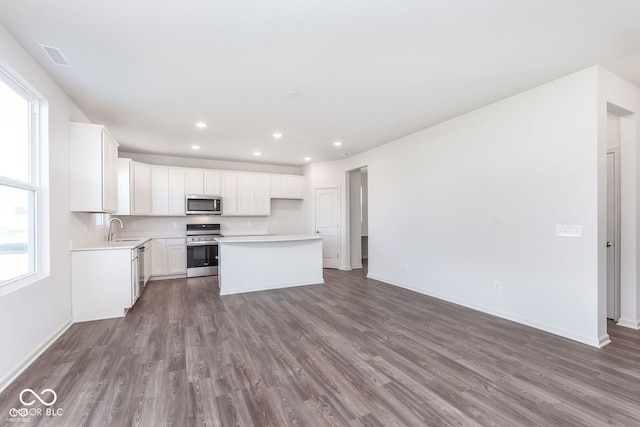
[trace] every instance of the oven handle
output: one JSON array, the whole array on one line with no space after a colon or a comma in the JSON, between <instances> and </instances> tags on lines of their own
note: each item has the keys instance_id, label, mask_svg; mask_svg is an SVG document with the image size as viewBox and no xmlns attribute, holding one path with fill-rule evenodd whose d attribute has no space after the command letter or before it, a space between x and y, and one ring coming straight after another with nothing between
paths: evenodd
<instances>
[{"instance_id":1,"label":"oven handle","mask_svg":"<svg viewBox=\"0 0 640 427\"><path fill-rule=\"evenodd\" d=\"M185 245L188 247L199 246L217 246L218 244L218 242L189 242Z\"/></svg>"}]
</instances>

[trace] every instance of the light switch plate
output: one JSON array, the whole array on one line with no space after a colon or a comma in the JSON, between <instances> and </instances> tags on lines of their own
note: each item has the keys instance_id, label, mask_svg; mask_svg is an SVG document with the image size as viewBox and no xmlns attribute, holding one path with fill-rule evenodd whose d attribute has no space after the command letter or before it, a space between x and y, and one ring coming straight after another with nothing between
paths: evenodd
<instances>
[{"instance_id":1,"label":"light switch plate","mask_svg":"<svg viewBox=\"0 0 640 427\"><path fill-rule=\"evenodd\" d=\"M556 225L556 237L582 237L582 231L580 225Z\"/></svg>"}]
</instances>

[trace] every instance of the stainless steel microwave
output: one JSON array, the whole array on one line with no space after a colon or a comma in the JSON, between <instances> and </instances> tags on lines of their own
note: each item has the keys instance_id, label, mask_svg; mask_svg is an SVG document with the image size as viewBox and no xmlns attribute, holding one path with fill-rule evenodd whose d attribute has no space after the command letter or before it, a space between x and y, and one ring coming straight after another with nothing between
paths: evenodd
<instances>
[{"instance_id":1,"label":"stainless steel microwave","mask_svg":"<svg viewBox=\"0 0 640 427\"><path fill-rule=\"evenodd\" d=\"M186 196L186 215L220 215L222 212L222 199L220 196L204 195L198 195L190 194Z\"/></svg>"}]
</instances>

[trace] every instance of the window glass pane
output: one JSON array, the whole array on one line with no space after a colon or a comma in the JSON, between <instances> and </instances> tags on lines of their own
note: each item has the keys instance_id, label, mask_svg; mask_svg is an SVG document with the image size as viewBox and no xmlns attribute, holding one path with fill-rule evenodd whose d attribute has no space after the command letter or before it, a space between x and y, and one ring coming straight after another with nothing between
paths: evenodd
<instances>
[{"instance_id":1,"label":"window glass pane","mask_svg":"<svg viewBox=\"0 0 640 427\"><path fill-rule=\"evenodd\" d=\"M0 154L0 176L30 183L30 146L29 101L15 91L0 80Z\"/></svg>"},{"instance_id":2,"label":"window glass pane","mask_svg":"<svg viewBox=\"0 0 640 427\"><path fill-rule=\"evenodd\" d=\"M0 186L0 284L35 271L33 237L34 224L33 205L34 195L33 191L4 186Z\"/></svg>"}]
</instances>

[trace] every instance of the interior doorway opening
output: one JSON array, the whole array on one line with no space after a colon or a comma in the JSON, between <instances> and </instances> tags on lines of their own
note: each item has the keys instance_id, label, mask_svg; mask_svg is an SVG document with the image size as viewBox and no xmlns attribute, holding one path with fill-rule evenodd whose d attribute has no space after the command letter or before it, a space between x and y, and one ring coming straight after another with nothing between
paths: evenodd
<instances>
[{"instance_id":1,"label":"interior doorway opening","mask_svg":"<svg viewBox=\"0 0 640 427\"><path fill-rule=\"evenodd\" d=\"M348 211L349 225L348 230L349 256L349 267L352 269L367 269L368 263L368 215L369 211L368 202L368 167L364 166L347 172L347 179L349 192L348 203Z\"/></svg>"}]
</instances>

